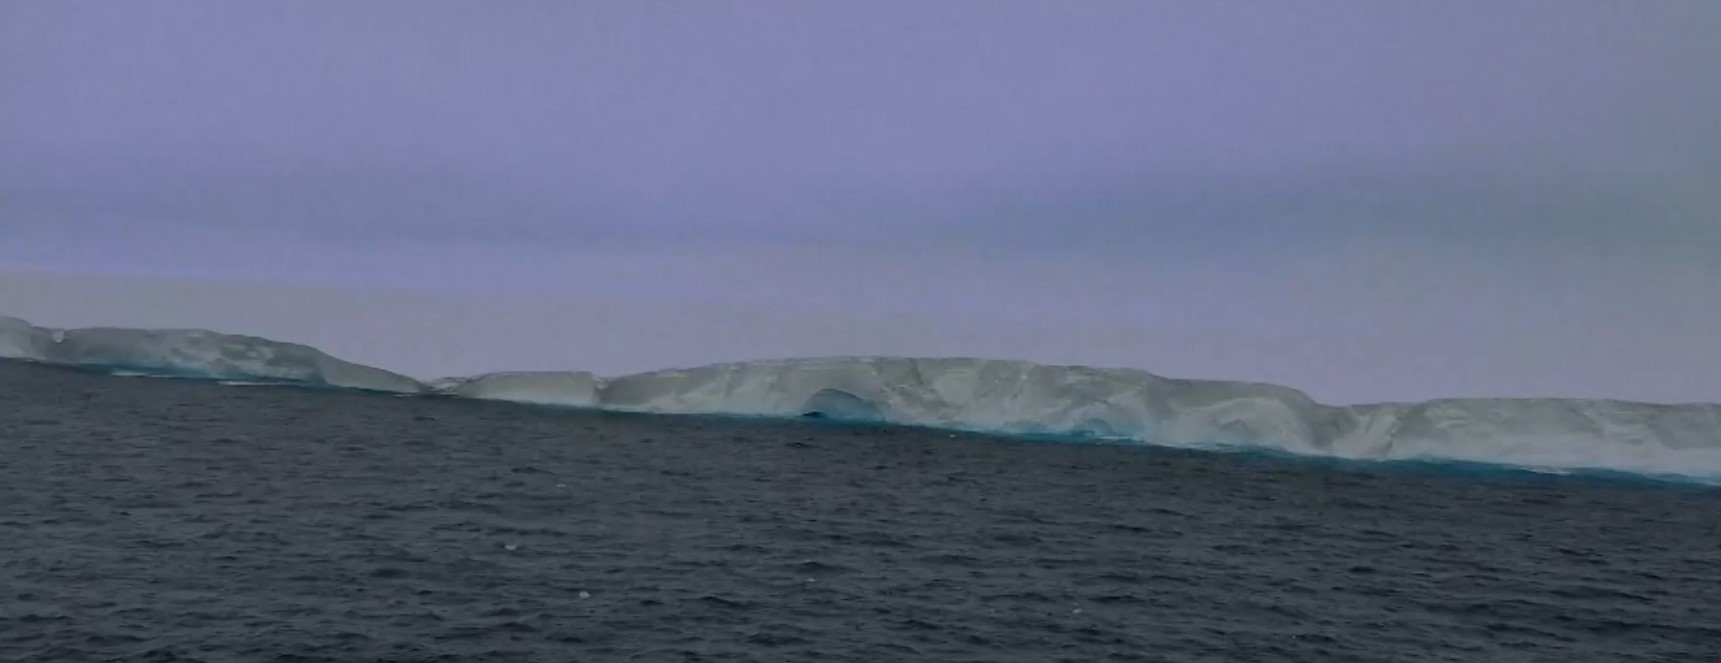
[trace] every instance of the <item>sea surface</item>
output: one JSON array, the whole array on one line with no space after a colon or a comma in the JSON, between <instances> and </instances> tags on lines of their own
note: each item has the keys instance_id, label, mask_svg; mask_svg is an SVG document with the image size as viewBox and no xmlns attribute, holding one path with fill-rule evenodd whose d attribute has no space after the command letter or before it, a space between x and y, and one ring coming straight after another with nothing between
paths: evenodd
<instances>
[{"instance_id":1,"label":"sea surface","mask_svg":"<svg viewBox=\"0 0 1721 663\"><path fill-rule=\"evenodd\" d=\"M0 661L851 661L855 662L1354 661L1721 662L1721 490L1698 486L1425 466L1344 464L1146 447L1016 441L934 431L710 418L605 414L464 401L121 377L0 361Z\"/></svg>"}]
</instances>

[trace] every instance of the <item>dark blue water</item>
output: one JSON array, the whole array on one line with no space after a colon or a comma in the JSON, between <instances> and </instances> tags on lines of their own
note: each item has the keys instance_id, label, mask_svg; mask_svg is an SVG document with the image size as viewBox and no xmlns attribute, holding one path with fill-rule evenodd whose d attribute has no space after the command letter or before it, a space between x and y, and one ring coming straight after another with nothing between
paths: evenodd
<instances>
[{"instance_id":1,"label":"dark blue water","mask_svg":"<svg viewBox=\"0 0 1721 663\"><path fill-rule=\"evenodd\" d=\"M918 430L568 412L484 403L114 377L0 361L0 660L17 661L1383 661L1721 661L1721 491L1695 487L1500 473L1418 471L1134 447L1018 442Z\"/></svg>"}]
</instances>

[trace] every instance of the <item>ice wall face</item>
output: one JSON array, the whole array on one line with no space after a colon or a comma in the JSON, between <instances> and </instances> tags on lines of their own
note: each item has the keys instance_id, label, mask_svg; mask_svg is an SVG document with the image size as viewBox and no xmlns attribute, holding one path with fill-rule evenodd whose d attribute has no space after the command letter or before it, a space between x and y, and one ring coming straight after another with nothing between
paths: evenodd
<instances>
[{"instance_id":1,"label":"ice wall face","mask_svg":"<svg viewBox=\"0 0 1721 663\"><path fill-rule=\"evenodd\" d=\"M1317 404L1297 390L1264 384L1169 379L1138 370L1035 365L1027 362L968 359L830 358L749 362L655 372L610 379L598 396L603 408L653 412L793 416L816 414L833 418L1021 434L1092 435L1166 445L1251 447L1364 460L1440 459L1564 469L1602 469L1721 478L1721 405L1657 405L1608 401L1553 399L1477 399L1334 407Z\"/></svg>"},{"instance_id":2,"label":"ice wall face","mask_svg":"<svg viewBox=\"0 0 1721 663\"><path fill-rule=\"evenodd\" d=\"M431 382L430 389L433 393L457 397L568 407L597 407L599 382L590 372L510 372L487 374L466 378L450 378Z\"/></svg>"},{"instance_id":3,"label":"ice wall face","mask_svg":"<svg viewBox=\"0 0 1721 663\"><path fill-rule=\"evenodd\" d=\"M14 357L67 365L103 367L157 374L228 379L258 379L402 393L416 393L423 388L416 380L389 372L337 359L309 346L201 330L155 330L116 328L96 328L64 330L37 328L15 319L0 323L0 354L23 344L26 351Z\"/></svg>"},{"instance_id":4,"label":"ice wall face","mask_svg":"<svg viewBox=\"0 0 1721 663\"><path fill-rule=\"evenodd\" d=\"M43 360L47 345L51 342L49 332L35 327L24 320L10 317L0 316L0 358L31 360Z\"/></svg>"},{"instance_id":5,"label":"ice wall face","mask_svg":"<svg viewBox=\"0 0 1721 663\"><path fill-rule=\"evenodd\" d=\"M714 413L761 416L822 416L902 424L1030 434L1065 434L1137 439L1180 445L1246 443L1264 439L1293 450L1314 445L1324 409L1296 390L1268 385L1170 380L1140 370L1050 366L1026 362L960 358L938 359L859 357L746 362L624 376L607 381L599 399L604 408L665 413Z\"/></svg>"},{"instance_id":6,"label":"ice wall face","mask_svg":"<svg viewBox=\"0 0 1721 663\"><path fill-rule=\"evenodd\" d=\"M1542 467L1584 468L1721 477L1721 405L1705 404L1667 405L1598 400L1558 399L1450 399L1411 404L1360 405L1343 408L1338 429L1324 451L1344 457L1374 459L1436 458Z\"/></svg>"}]
</instances>

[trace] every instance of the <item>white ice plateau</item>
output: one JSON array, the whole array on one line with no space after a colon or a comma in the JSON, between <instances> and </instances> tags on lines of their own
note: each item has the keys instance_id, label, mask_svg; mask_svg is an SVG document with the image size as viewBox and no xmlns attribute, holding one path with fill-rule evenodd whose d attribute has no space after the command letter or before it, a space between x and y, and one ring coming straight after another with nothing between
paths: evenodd
<instances>
[{"instance_id":1,"label":"white ice plateau","mask_svg":"<svg viewBox=\"0 0 1721 663\"><path fill-rule=\"evenodd\" d=\"M443 379L424 384L401 375L333 358L308 346L198 330L48 329L0 316L0 357L167 375L279 381L393 392L632 412L823 418L1007 434L1083 437L1197 448L1252 448L1349 459L1463 461L1558 470L1604 470L1721 480L1721 404L1672 405L1577 399L1462 399L1342 406L1323 405L1292 388L1267 384L1165 378L1142 370L1043 365L1022 361L957 358L848 357L764 360L601 378L587 372L516 372Z\"/></svg>"}]
</instances>

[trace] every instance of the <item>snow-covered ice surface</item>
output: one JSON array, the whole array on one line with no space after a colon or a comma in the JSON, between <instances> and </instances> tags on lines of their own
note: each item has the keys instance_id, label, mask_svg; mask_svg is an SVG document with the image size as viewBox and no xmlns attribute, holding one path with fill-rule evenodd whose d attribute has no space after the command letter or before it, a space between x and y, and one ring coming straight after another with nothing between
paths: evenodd
<instances>
[{"instance_id":1,"label":"snow-covered ice surface","mask_svg":"<svg viewBox=\"0 0 1721 663\"><path fill-rule=\"evenodd\" d=\"M1474 462L1553 470L1600 470L1721 480L1721 404L1668 405L1577 399L1464 399L1344 406L1322 405L1296 389L1270 384L1165 378L1142 370L1043 365L1022 361L963 358L846 357L763 360L601 378L587 372L515 372L440 379L425 385L405 376L337 359L308 346L199 330L43 329L14 318L0 318L0 357L164 375L246 381L262 380L557 406L654 413L823 418L1019 435L1094 438L1183 447L1256 449L1358 460L1425 460Z\"/></svg>"}]
</instances>

